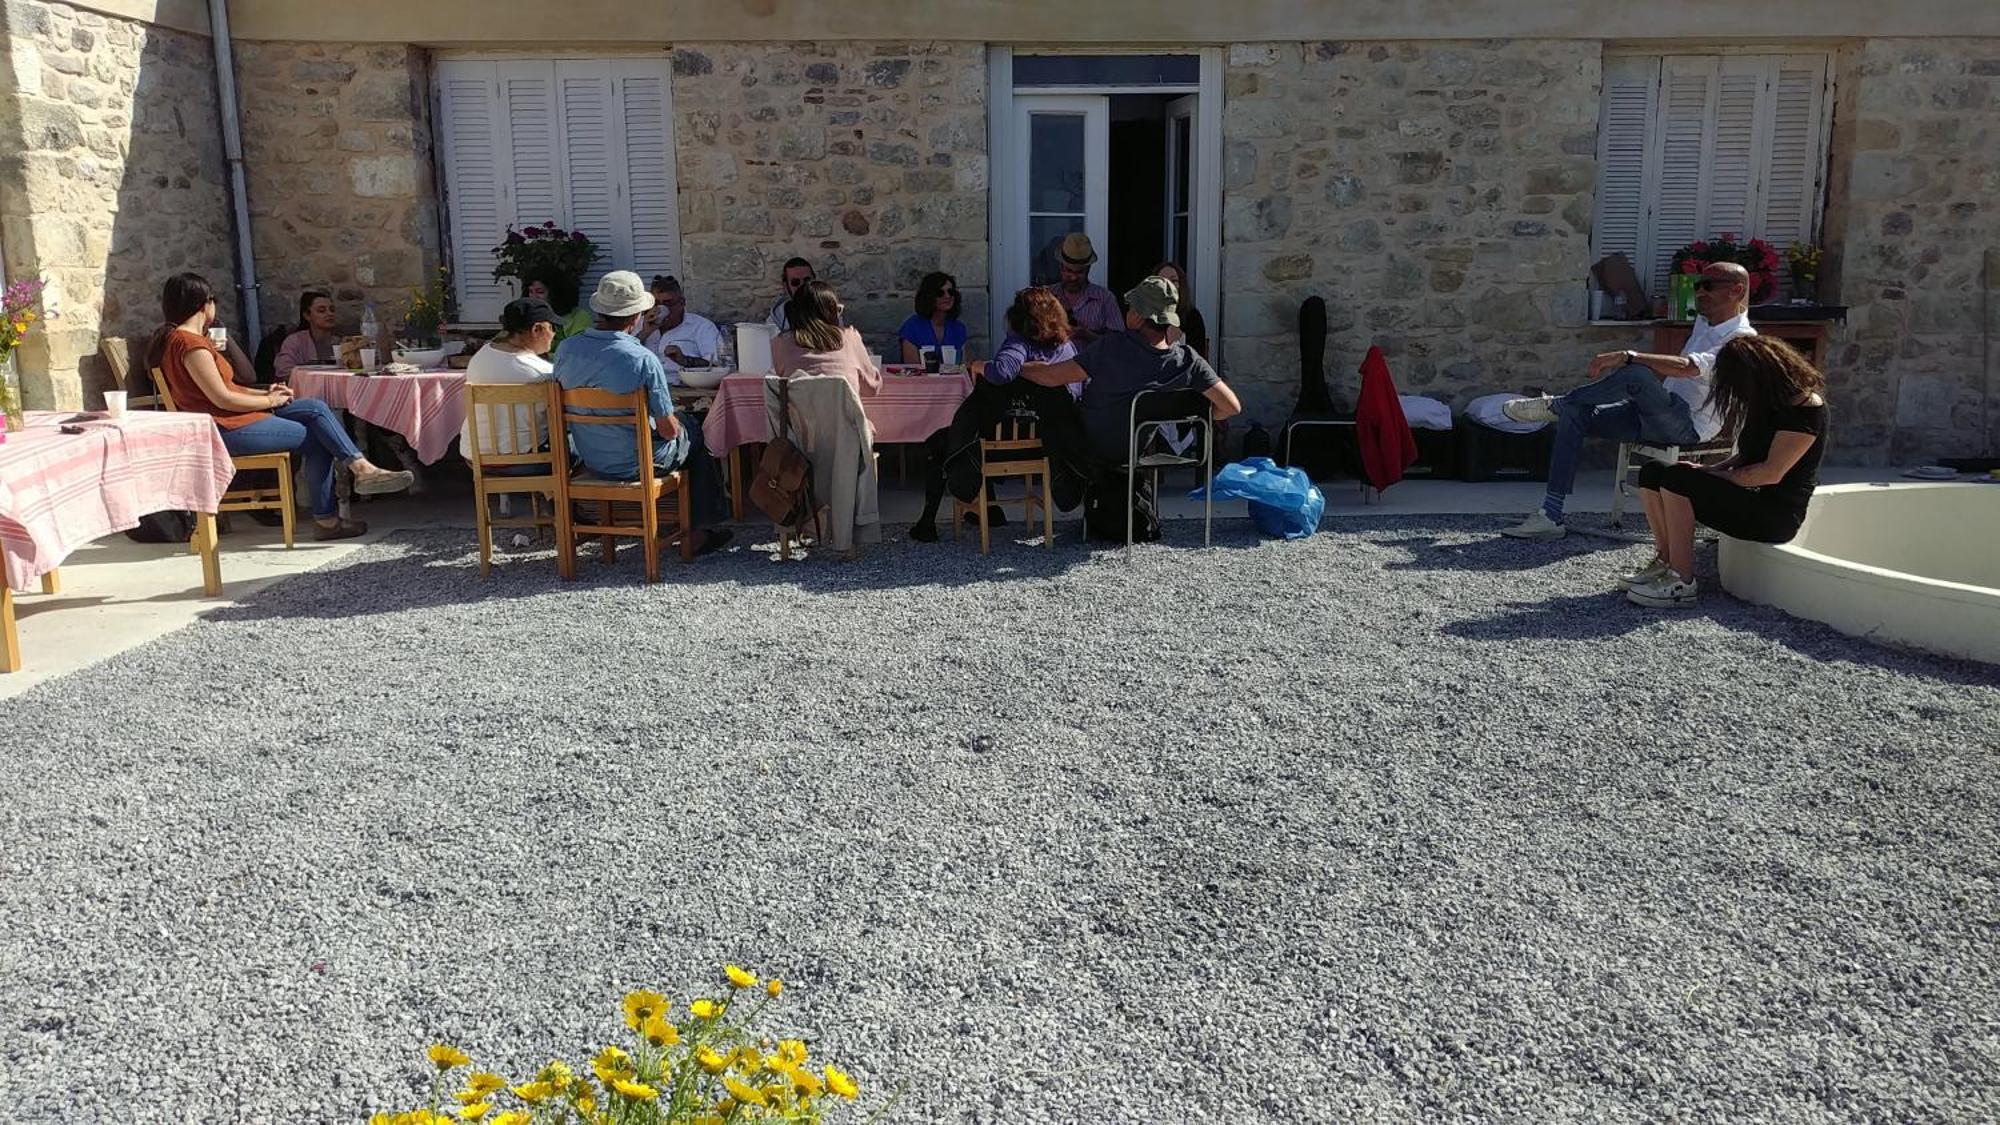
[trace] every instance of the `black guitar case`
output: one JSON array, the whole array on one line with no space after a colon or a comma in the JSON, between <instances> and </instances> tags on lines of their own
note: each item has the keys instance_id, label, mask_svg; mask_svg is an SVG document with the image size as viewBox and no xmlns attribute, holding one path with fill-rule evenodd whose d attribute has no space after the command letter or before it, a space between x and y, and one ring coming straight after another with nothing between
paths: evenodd
<instances>
[{"instance_id":1,"label":"black guitar case","mask_svg":"<svg viewBox=\"0 0 2000 1125\"><path fill-rule=\"evenodd\" d=\"M1298 403L1287 425L1300 420L1347 419L1353 416L1344 402L1337 401L1328 389L1324 366L1327 337L1326 305L1322 297L1314 296L1303 301L1299 314L1301 381ZM1311 478L1318 480L1356 470L1358 458L1353 431L1347 427L1308 427L1292 431L1288 463L1304 469ZM1282 434L1279 441L1280 453L1286 450Z\"/></svg>"}]
</instances>

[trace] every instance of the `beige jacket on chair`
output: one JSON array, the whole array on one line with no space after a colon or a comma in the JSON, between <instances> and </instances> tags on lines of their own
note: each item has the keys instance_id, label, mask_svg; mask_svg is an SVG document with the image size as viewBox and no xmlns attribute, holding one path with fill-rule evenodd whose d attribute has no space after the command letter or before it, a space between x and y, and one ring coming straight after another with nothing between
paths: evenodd
<instances>
[{"instance_id":1,"label":"beige jacket on chair","mask_svg":"<svg viewBox=\"0 0 2000 1125\"><path fill-rule=\"evenodd\" d=\"M851 382L839 376L801 376L790 379L791 439L811 463L814 493L823 510L825 546L841 552L881 540L877 473L873 454L871 428ZM772 436L785 432L778 413L780 376L765 377L765 406Z\"/></svg>"}]
</instances>

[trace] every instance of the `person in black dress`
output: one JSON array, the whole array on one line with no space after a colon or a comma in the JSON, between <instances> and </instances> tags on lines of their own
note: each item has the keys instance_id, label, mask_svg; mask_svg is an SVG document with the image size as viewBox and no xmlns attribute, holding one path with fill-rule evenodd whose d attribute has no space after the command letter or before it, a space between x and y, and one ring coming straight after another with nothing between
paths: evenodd
<instances>
[{"instance_id":1,"label":"person in black dress","mask_svg":"<svg viewBox=\"0 0 2000 1125\"><path fill-rule=\"evenodd\" d=\"M1735 455L1715 465L1650 463L1642 468L1638 483L1656 547L1656 559L1648 566L1619 579L1634 603L1662 608L1692 605L1698 594L1693 563L1695 526L1698 522L1732 538L1774 544L1794 539L1806 515L1827 441L1829 417L1822 374L1791 346L1773 337L1738 336L1723 346L1716 358L1710 403L1724 419L1724 431L1737 433Z\"/></svg>"}]
</instances>

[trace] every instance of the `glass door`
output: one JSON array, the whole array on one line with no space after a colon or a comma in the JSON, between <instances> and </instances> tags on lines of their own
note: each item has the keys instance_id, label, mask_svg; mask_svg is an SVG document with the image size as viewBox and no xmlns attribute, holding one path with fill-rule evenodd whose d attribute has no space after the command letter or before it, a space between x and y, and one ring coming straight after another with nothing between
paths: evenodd
<instances>
[{"instance_id":1,"label":"glass door","mask_svg":"<svg viewBox=\"0 0 2000 1125\"><path fill-rule=\"evenodd\" d=\"M1166 229L1163 236L1167 260L1179 263L1192 279L1201 267L1196 262L1191 236L1192 200L1196 184L1194 126L1197 97L1190 94L1167 103L1165 120L1167 157L1165 168Z\"/></svg>"},{"instance_id":2,"label":"glass door","mask_svg":"<svg viewBox=\"0 0 2000 1125\"><path fill-rule=\"evenodd\" d=\"M1015 95L1017 153L1014 182L1021 224L1016 260L1008 263L1012 286L995 297L996 305L1005 306L1016 287L1055 284L1059 279L1061 245L1066 234L1080 231L1088 234L1099 256L1091 271L1092 282L1104 284L1108 202L1109 97L1097 96Z\"/></svg>"}]
</instances>

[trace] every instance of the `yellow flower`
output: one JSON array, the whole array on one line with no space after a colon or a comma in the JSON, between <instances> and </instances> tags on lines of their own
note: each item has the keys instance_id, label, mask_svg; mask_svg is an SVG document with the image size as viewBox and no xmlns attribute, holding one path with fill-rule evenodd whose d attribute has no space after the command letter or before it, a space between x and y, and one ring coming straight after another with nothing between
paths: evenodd
<instances>
[{"instance_id":1,"label":"yellow flower","mask_svg":"<svg viewBox=\"0 0 2000 1125\"><path fill-rule=\"evenodd\" d=\"M734 1059L737 1066L745 1073L753 1073L762 1068L764 1061L762 1054L755 1048L746 1045L738 1048L734 1053Z\"/></svg>"},{"instance_id":2,"label":"yellow flower","mask_svg":"<svg viewBox=\"0 0 2000 1125\"><path fill-rule=\"evenodd\" d=\"M733 988L742 989L753 987L758 984L758 980L754 975L735 965L725 965L724 970L729 982Z\"/></svg>"},{"instance_id":3,"label":"yellow flower","mask_svg":"<svg viewBox=\"0 0 2000 1125\"><path fill-rule=\"evenodd\" d=\"M649 1102L657 1099L658 1091L652 1086L637 1082L624 1079L615 1079L611 1084L618 1093L630 1099Z\"/></svg>"},{"instance_id":4,"label":"yellow flower","mask_svg":"<svg viewBox=\"0 0 2000 1125\"><path fill-rule=\"evenodd\" d=\"M730 1095L738 1102L761 1107L767 1102L763 1092L731 1076L725 1076L723 1082Z\"/></svg>"},{"instance_id":5,"label":"yellow flower","mask_svg":"<svg viewBox=\"0 0 2000 1125\"><path fill-rule=\"evenodd\" d=\"M589 1088L580 1086L574 1100L574 1106L586 1115L595 1113L597 1106L594 1092Z\"/></svg>"},{"instance_id":6,"label":"yellow flower","mask_svg":"<svg viewBox=\"0 0 2000 1125\"><path fill-rule=\"evenodd\" d=\"M768 982L765 987L768 996L772 998L777 998L782 994L784 986L780 980L774 978Z\"/></svg>"},{"instance_id":7,"label":"yellow flower","mask_svg":"<svg viewBox=\"0 0 2000 1125\"><path fill-rule=\"evenodd\" d=\"M851 1077L834 1066L828 1064L825 1068L825 1085L831 1092L845 1099L852 1100L858 1096L858 1086Z\"/></svg>"},{"instance_id":8,"label":"yellow flower","mask_svg":"<svg viewBox=\"0 0 2000 1125\"><path fill-rule=\"evenodd\" d=\"M453 1097L463 1105L471 1105L488 1099L489 1092L469 1088L457 1092Z\"/></svg>"},{"instance_id":9,"label":"yellow flower","mask_svg":"<svg viewBox=\"0 0 2000 1125\"><path fill-rule=\"evenodd\" d=\"M804 1063L809 1055L806 1046L802 1041L794 1039L786 1039L779 1042L777 1052L779 1059L789 1066L795 1067Z\"/></svg>"},{"instance_id":10,"label":"yellow flower","mask_svg":"<svg viewBox=\"0 0 2000 1125\"><path fill-rule=\"evenodd\" d=\"M494 1118L490 1125L531 1125L532 1117L528 1112L517 1110L511 1110Z\"/></svg>"},{"instance_id":11,"label":"yellow flower","mask_svg":"<svg viewBox=\"0 0 2000 1125\"><path fill-rule=\"evenodd\" d=\"M699 1019L709 1019L714 1017L718 1011L716 1004L711 1000L705 999L694 1000L690 1005L690 1011Z\"/></svg>"},{"instance_id":12,"label":"yellow flower","mask_svg":"<svg viewBox=\"0 0 2000 1125\"><path fill-rule=\"evenodd\" d=\"M457 1115L464 1121L474 1121L483 1117L492 1110L491 1103L482 1102L463 1106L457 1111Z\"/></svg>"},{"instance_id":13,"label":"yellow flower","mask_svg":"<svg viewBox=\"0 0 2000 1125\"><path fill-rule=\"evenodd\" d=\"M592 1067L594 1072L600 1080L608 1084L633 1072L630 1055L615 1046L606 1046L593 1060Z\"/></svg>"},{"instance_id":14,"label":"yellow flower","mask_svg":"<svg viewBox=\"0 0 2000 1125\"><path fill-rule=\"evenodd\" d=\"M505 1087L508 1082L500 1075L488 1072L476 1072L467 1079L468 1089L489 1093L497 1091Z\"/></svg>"},{"instance_id":15,"label":"yellow flower","mask_svg":"<svg viewBox=\"0 0 2000 1125\"><path fill-rule=\"evenodd\" d=\"M718 1074L727 1068L729 1060L709 1047L705 1045L698 1048L695 1054L695 1058L700 1068L710 1074Z\"/></svg>"},{"instance_id":16,"label":"yellow flower","mask_svg":"<svg viewBox=\"0 0 2000 1125\"><path fill-rule=\"evenodd\" d=\"M450 1045L439 1043L429 1048L427 1054L430 1061L440 1072L447 1071L456 1067L468 1065L471 1061L468 1055Z\"/></svg>"},{"instance_id":17,"label":"yellow flower","mask_svg":"<svg viewBox=\"0 0 2000 1125\"><path fill-rule=\"evenodd\" d=\"M624 997L623 1004L625 1021L629 1028L636 1031L650 1016L663 1015L668 1009L668 1001L663 995L652 991L633 991Z\"/></svg>"},{"instance_id":18,"label":"yellow flower","mask_svg":"<svg viewBox=\"0 0 2000 1125\"><path fill-rule=\"evenodd\" d=\"M789 1077L800 1094L809 1097L816 1097L824 1091L824 1087L817 1076L810 1070L799 1068L788 1072Z\"/></svg>"},{"instance_id":19,"label":"yellow flower","mask_svg":"<svg viewBox=\"0 0 2000 1125\"><path fill-rule=\"evenodd\" d=\"M555 1087L549 1082L539 1080L514 1087L512 1092L530 1105L539 1105L555 1093Z\"/></svg>"},{"instance_id":20,"label":"yellow flower","mask_svg":"<svg viewBox=\"0 0 2000 1125\"><path fill-rule=\"evenodd\" d=\"M573 1080L573 1072L568 1065L558 1060L552 1060L537 1076L558 1091L566 1089Z\"/></svg>"},{"instance_id":21,"label":"yellow flower","mask_svg":"<svg viewBox=\"0 0 2000 1125\"><path fill-rule=\"evenodd\" d=\"M653 1047L667 1047L676 1045L681 1041L678 1029L675 1025L657 1015L645 1021L638 1031Z\"/></svg>"}]
</instances>

